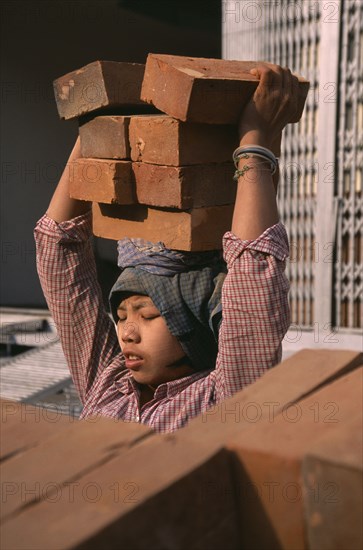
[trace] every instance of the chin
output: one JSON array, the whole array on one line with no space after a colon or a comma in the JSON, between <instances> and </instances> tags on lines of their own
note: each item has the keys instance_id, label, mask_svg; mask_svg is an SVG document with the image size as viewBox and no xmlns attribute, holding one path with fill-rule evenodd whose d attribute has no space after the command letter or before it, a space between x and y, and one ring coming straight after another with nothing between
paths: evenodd
<instances>
[{"instance_id":1,"label":"chin","mask_svg":"<svg viewBox=\"0 0 363 550\"><path fill-rule=\"evenodd\" d=\"M156 386L162 383L162 382L156 380L152 377L147 375L143 375L142 373L138 372L133 372L132 375L135 381L141 384L150 385Z\"/></svg>"}]
</instances>

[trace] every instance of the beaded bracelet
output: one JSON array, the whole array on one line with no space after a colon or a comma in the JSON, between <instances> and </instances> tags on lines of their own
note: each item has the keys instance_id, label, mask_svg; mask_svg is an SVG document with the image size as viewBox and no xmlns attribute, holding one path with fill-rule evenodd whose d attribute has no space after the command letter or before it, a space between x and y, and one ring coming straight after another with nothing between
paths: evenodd
<instances>
[{"instance_id":1,"label":"beaded bracelet","mask_svg":"<svg viewBox=\"0 0 363 550\"><path fill-rule=\"evenodd\" d=\"M252 154L242 153L241 153L236 157L235 162L235 167L238 168L238 161L241 159L258 158L262 158L264 161L269 162L270 166L271 173L272 175L276 172L277 166L277 164L272 162L272 161L265 156L265 155L257 153Z\"/></svg>"},{"instance_id":2,"label":"beaded bracelet","mask_svg":"<svg viewBox=\"0 0 363 550\"><path fill-rule=\"evenodd\" d=\"M238 180L239 177L244 175L245 173L251 169L251 167L247 165L245 165L242 169L242 170L237 169L234 174L233 178L234 180Z\"/></svg>"},{"instance_id":3,"label":"beaded bracelet","mask_svg":"<svg viewBox=\"0 0 363 550\"><path fill-rule=\"evenodd\" d=\"M250 170L257 167L253 166L245 165L241 170L237 168L234 174L233 179L237 181L239 178L239 177L243 176ZM269 169L267 170L261 170L264 171L268 171L272 174L271 170Z\"/></svg>"}]
</instances>

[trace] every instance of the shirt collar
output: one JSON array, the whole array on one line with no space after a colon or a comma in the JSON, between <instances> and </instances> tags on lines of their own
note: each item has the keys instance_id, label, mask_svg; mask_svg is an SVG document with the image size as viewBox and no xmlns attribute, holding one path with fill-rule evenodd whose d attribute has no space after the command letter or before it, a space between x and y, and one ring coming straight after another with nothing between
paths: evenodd
<instances>
[{"instance_id":1,"label":"shirt collar","mask_svg":"<svg viewBox=\"0 0 363 550\"><path fill-rule=\"evenodd\" d=\"M126 373L123 369L120 374L116 378L114 382L114 384L119 392L123 393L123 394L127 395L133 392L133 391L137 391L137 386L130 372L131 371L126 371Z\"/></svg>"},{"instance_id":2,"label":"shirt collar","mask_svg":"<svg viewBox=\"0 0 363 550\"><path fill-rule=\"evenodd\" d=\"M172 397L176 395L181 392L190 385L199 379L207 376L210 372L210 370L206 370L202 371L198 371L190 375L168 382L158 387L158 390L162 386L166 386L166 394L168 398Z\"/></svg>"},{"instance_id":3,"label":"shirt collar","mask_svg":"<svg viewBox=\"0 0 363 550\"><path fill-rule=\"evenodd\" d=\"M155 399L161 399L165 397L172 398L196 381L208 375L212 371L208 370L198 371L190 375L171 381L161 384L156 388L154 396ZM126 395L136 391L138 395L140 391L137 383L133 378L131 372L127 371L125 374L122 370L120 379L117 377L114 384L120 392Z\"/></svg>"}]
</instances>

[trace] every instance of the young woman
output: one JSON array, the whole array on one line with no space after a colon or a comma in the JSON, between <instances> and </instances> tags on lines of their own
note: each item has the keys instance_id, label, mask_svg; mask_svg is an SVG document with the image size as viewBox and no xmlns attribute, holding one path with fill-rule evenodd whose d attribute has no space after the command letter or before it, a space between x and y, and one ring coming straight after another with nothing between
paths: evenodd
<instances>
[{"instance_id":1,"label":"young woman","mask_svg":"<svg viewBox=\"0 0 363 550\"><path fill-rule=\"evenodd\" d=\"M55 322L72 376L84 406L81 418L97 414L147 424L159 432L173 431L187 424L190 419L232 395L254 381L281 360L281 344L290 322L287 296L289 285L284 272L288 249L287 234L279 219L276 201L276 168L282 131L297 109L298 81L289 70L268 63L258 63L253 72L260 80L254 96L244 109L239 122L240 147L233 153L237 168L238 186L231 229L223 237L223 255L210 253L193 254L167 250L161 245L130 239L119 240L119 262L121 273L110 294L110 305L116 328L103 306L91 244L92 233L90 203L70 199L68 191L69 171L66 167L46 213L37 223L35 230L38 272L46 300ZM78 138L68 162L81 156Z\"/></svg>"}]
</instances>

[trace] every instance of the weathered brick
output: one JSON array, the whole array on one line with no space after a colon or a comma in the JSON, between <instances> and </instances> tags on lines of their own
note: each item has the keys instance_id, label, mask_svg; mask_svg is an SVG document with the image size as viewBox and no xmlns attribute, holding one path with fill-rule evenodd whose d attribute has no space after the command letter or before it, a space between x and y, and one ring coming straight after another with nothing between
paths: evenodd
<instances>
[{"instance_id":1,"label":"weathered brick","mask_svg":"<svg viewBox=\"0 0 363 550\"><path fill-rule=\"evenodd\" d=\"M321 438L337 437L337 449L341 444L345 426L361 406L362 366L310 395L297 403L290 403L271 422L255 423L254 429L249 430L248 437L238 435L228 442L228 448L234 451L241 465L236 465L237 481L240 489L239 522L241 531L242 547L248 548L252 547L268 549L306 549L305 509L302 476L302 463L304 458ZM321 502L331 495L332 487L323 485L315 495Z\"/></svg>"},{"instance_id":2,"label":"weathered brick","mask_svg":"<svg viewBox=\"0 0 363 550\"><path fill-rule=\"evenodd\" d=\"M123 62L105 61L98 60L79 69L66 74L57 79L53 83L58 112L61 119L71 119L103 109L127 108L131 106L135 109L135 113L144 112L145 105L140 99L140 93L145 66L144 64ZM150 112L149 108L146 112Z\"/></svg>"},{"instance_id":3,"label":"weathered brick","mask_svg":"<svg viewBox=\"0 0 363 550\"><path fill-rule=\"evenodd\" d=\"M362 435L363 431L361 403L357 403L357 409L355 414L337 426L335 432L324 437L315 442L306 453L303 463L304 492L305 496L304 503L306 518L306 535L308 549L315 550L341 549L360 550L363 546L363 528L362 519L363 515L362 496L363 477L362 462L363 451L362 446Z\"/></svg>"},{"instance_id":4,"label":"weathered brick","mask_svg":"<svg viewBox=\"0 0 363 550\"><path fill-rule=\"evenodd\" d=\"M193 165L182 167L164 166L126 161L115 161L91 158L93 159L77 159L71 166L70 171L71 175L69 187L71 197L81 200L87 200L107 204L145 204L151 206L174 208L181 210L203 207L230 204L234 203L237 183L233 180L234 168L233 163L227 163L203 165Z\"/></svg>"},{"instance_id":5,"label":"weathered brick","mask_svg":"<svg viewBox=\"0 0 363 550\"><path fill-rule=\"evenodd\" d=\"M223 233L230 230L233 212L233 205L217 206L202 208L197 208L185 211L172 211L148 207L143 205L127 206L112 205L93 203L93 231L96 236L117 240L125 237L142 238L154 242L163 241L166 247L179 250L194 251L221 249Z\"/></svg>"},{"instance_id":6,"label":"weathered brick","mask_svg":"<svg viewBox=\"0 0 363 550\"><path fill-rule=\"evenodd\" d=\"M74 480L85 471L97 467L101 464L106 464L108 460L127 451L129 447L139 439L154 433L149 427L135 423L123 423L116 420L102 417L96 417L80 421L76 420L69 422L67 428L59 431L57 424L53 423L53 433L42 433L43 437L35 447L31 447L0 465L0 472L3 498L0 513L1 521L38 499L42 500L46 499L55 502L62 486L70 480ZM19 427L25 436L30 423L24 421Z\"/></svg>"},{"instance_id":7,"label":"weathered brick","mask_svg":"<svg viewBox=\"0 0 363 550\"><path fill-rule=\"evenodd\" d=\"M81 153L82 157L89 158L130 159L129 130L130 116L98 116L85 123L80 122L79 130Z\"/></svg>"},{"instance_id":8,"label":"weathered brick","mask_svg":"<svg viewBox=\"0 0 363 550\"><path fill-rule=\"evenodd\" d=\"M147 116L131 116L129 131L129 137L131 148L131 158L135 161L141 161L155 164L175 166L183 166L193 164L232 162L232 152L239 146L237 127L230 125L222 125L202 124L182 122L172 117L165 115L151 115Z\"/></svg>"},{"instance_id":9,"label":"weathered brick","mask_svg":"<svg viewBox=\"0 0 363 550\"><path fill-rule=\"evenodd\" d=\"M250 69L256 66L256 62L205 58L200 58L161 54L149 53L147 58L141 92L141 99L156 106L161 111L173 117L183 121L213 124L237 124L242 110L252 95L258 84L258 79L249 73ZM301 117L310 84L303 78L299 76L299 97L297 113L289 122L297 122Z\"/></svg>"},{"instance_id":10,"label":"weathered brick","mask_svg":"<svg viewBox=\"0 0 363 550\"><path fill-rule=\"evenodd\" d=\"M236 195L237 183L233 180L234 168L233 163L191 165L182 167L164 166L142 162L132 162L132 168L135 179L137 201L141 204L146 204L152 206L185 209L214 206L234 203Z\"/></svg>"},{"instance_id":11,"label":"weathered brick","mask_svg":"<svg viewBox=\"0 0 363 550\"><path fill-rule=\"evenodd\" d=\"M76 199L92 201L96 200L105 203L132 204L136 202L135 190L131 166L132 162L128 161L105 159L81 158L74 161L70 164L70 169L69 192L71 197Z\"/></svg>"}]
</instances>

